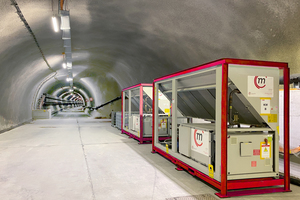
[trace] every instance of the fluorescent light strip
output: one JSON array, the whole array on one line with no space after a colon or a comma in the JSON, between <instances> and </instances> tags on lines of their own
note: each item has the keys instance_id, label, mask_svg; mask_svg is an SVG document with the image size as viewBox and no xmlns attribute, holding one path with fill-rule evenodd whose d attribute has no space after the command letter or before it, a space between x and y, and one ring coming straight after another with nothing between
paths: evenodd
<instances>
[{"instance_id":1,"label":"fluorescent light strip","mask_svg":"<svg viewBox=\"0 0 300 200\"><path fill-rule=\"evenodd\" d=\"M58 25L56 17L52 17L53 27L55 32L58 32Z\"/></svg>"}]
</instances>

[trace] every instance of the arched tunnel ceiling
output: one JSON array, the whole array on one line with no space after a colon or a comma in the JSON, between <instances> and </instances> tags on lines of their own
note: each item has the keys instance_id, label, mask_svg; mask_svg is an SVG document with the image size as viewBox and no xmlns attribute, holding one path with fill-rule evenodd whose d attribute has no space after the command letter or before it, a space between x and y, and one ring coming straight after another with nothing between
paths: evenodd
<instances>
[{"instance_id":1,"label":"arched tunnel ceiling","mask_svg":"<svg viewBox=\"0 0 300 200\"><path fill-rule=\"evenodd\" d=\"M300 61L298 56L300 39L298 35L300 31L300 26L297 25L300 17L300 6L298 0L283 1L279 0L266 1L260 0L245 1L241 0L191 0L187 1L177 0L153 0L149 1L133 0L121 0L107 1L91 0L87 1L77 0L67 0L66 5L70 12L74 82L82 85L89 90L90 95L95 99L95 104L99 105L120 95L120 90L125 87L142 82L151 82L155 78L183 69L221 58L226 57L266 60L288 62L292 73L300 73ZM31 115L31 105L39 88L44 88L44 92L52 92L55 87L66 84L66 73L61 66L63 59L62 53L64 50L60 32L56 33L52 30L51 18L53 14L57 14L57 0L40 1L36 0L16 0L22 12L35 35L51 67L57 71L56 79L52 79L44 84L45 78L52 73L42 59L41 55L31 36L23 25L10 1L6 0L0 0L0 60L1 70L0 79L1 83L0 88L0 120L1 130L30 119Z\"/></svg>"}]
</instances>

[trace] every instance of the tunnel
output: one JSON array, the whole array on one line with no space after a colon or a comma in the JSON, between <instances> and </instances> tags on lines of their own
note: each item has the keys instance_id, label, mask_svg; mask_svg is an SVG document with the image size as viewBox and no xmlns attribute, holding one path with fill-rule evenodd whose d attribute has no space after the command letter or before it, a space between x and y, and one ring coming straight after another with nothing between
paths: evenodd
<instances>
[{"instance_id":1,"label":"tunnel","mask_svg":"<svg viewBox=\"0 0 300 200\"><path fill-rule=\"evenodd\" d=\"M71 31L72 67L74 80L75 91L85 98L92 98L91 106L98 106L120 95L121 89L141 82L151 83L154 78L224 57L275 61L288 62L291 69L291 75L299 73L298 45L299 41L297 21L299 17L299 1L279 1L266 2L262 1L243 2L239 1L191 1L187 2L179 1L138 1L132 0L108 2L104 1L83 1L69 0L64 2L63 9L69 11ZM56 1L1 1L1 38L1 99L0 130L5 130L32 120L32 109L36 109L36 103L43 93L56 96L62 88L70 86L66 79L68 75L63 66L65 49L61 31L55 32L53 28L51 17L60 15L60 2ZM111 110L120 110L120 104L114 104L92 113L95 117L108 117ZM42 51L42 54L32 36L20 18L15 7L12 2L17 3L19 8L33 33ZM48 65L42 57L44 55Z\"/></svg>"},{"instance_id":2,"label":"tunnel","mask_svg":"<svg viewBox=\"0 0 300 200\"><path fill-rule=\"evenodd\" d=\"M247 1L237 0L191 0L187 1L177 0L120 0L108 1L90 0L86 1L80 0L0 0L1 11L0 18L0 133L4 133L22 125L33 123L33 110L42 109L50 109L52 115L71 108L79 110L94 119L109 119L112 111L121 111L121 101L108 102L120 96L122 89L141 83L151 83L156 78L205 63L222 58L229 58L283 62L289 63L290 74L300 74L300 64L299 53L300 39L299 34L300 2L296 0L285 1L279 0L266 1L258 0ZM68 17L69 28L63 27L63 17ZM57 21L58 30L54 31L53 18ZM103 104L107 105L98 109L94 109ZM66 28L69 35L64 36Z\"/></svg>"}]
</instances>

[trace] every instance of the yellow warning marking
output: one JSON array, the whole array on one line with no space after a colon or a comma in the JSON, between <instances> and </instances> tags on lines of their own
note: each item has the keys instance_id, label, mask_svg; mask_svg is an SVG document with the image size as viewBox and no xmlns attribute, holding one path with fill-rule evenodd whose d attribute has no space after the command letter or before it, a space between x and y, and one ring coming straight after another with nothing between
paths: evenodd
<instances>
[{"instance_id":1,"label":"yellow warning marking","mask_svg":"<svg viewBox=\"0 0 300 200\"><path fill-rule=\"evenodd\" d=\"M298 90L300 89L294 88L290 88L290 90ZM284 91L284 89L279 89L279 91Z\"/></svg>"},{"instance_id":2,"label":"yellow warning marking","mask_svg":"<svg viewBox=\"0 0 300 200\"><path fill-rule=\"evenodd\" d=\"M209 176L210 178L214 178L214 172L213 165L209 164L208 167L209 172Z\"/></svg>"},{"instance_id":3,"label":"yellow warning marking","mask_svg":"<svg viewBox=\"0 0 300 200\"><path fill-rule=\"evenodd\" d=\"M169 114L170 113L170 109L166 108L165 111L166 114Z\"/></svg>"},{"instance_id":4,"label":"yellow warning marking","mask_svg":"<svg viewBox=\"0 0 300 200\"><path fill-rule=\"evenodd\" d=\"M169 153L168 143L167 145L166 143L166 153Z\"/></svg>"},{"instance_id":5,"label":"yellow warning marking","mask_svg":"<svg viewBox=\"0 0 300 200\"><path fill-rule=\"evenodd\" d=\"M269 142L266 144L265 142L261 142L260 145L260 159L272 158L271 157L271 143Z\"/></svg>"},{"instance_id":6,"label":"yellow warning marking","mask_svg":"<svg viewBox=\"0 0 300 200\"><path fill-rule=\"evenodd\" d=\"M273 123L277 123L277 114L269 114L268 117L268 122Z\"/></svg>"}]
</instances>

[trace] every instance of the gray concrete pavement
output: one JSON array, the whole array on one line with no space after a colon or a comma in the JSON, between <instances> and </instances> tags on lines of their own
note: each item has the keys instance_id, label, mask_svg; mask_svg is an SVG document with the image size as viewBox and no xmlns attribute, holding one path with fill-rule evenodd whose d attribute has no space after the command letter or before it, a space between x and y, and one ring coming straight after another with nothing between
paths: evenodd
<instances>
[{"instance_id":1,"label":"gray concrete pavement","mask_svg":"<svg viewBox=\"0 0 300 200\"><path fill-rule=\"evenodd\" d=\"M149 199L162 200L170 198L204 194L212 194L214 198L219 199L214 194L216 190L184 171L176 171L173 164L157 154L151 154L151 144L139 145L137 141L130 139L125 135L120 134L120 131L112 127L109 121L89 118L75 118L55 119L48 120L38 120L4 133L0 135L0 200L10 199L14 200L33 199L53 200L68 199L88 199ZM262 199L266 200L277 199L300 199L300 187L292 185L292 193L279 193L233 198L234 199Z\"/></svg>"}]
</instances>

